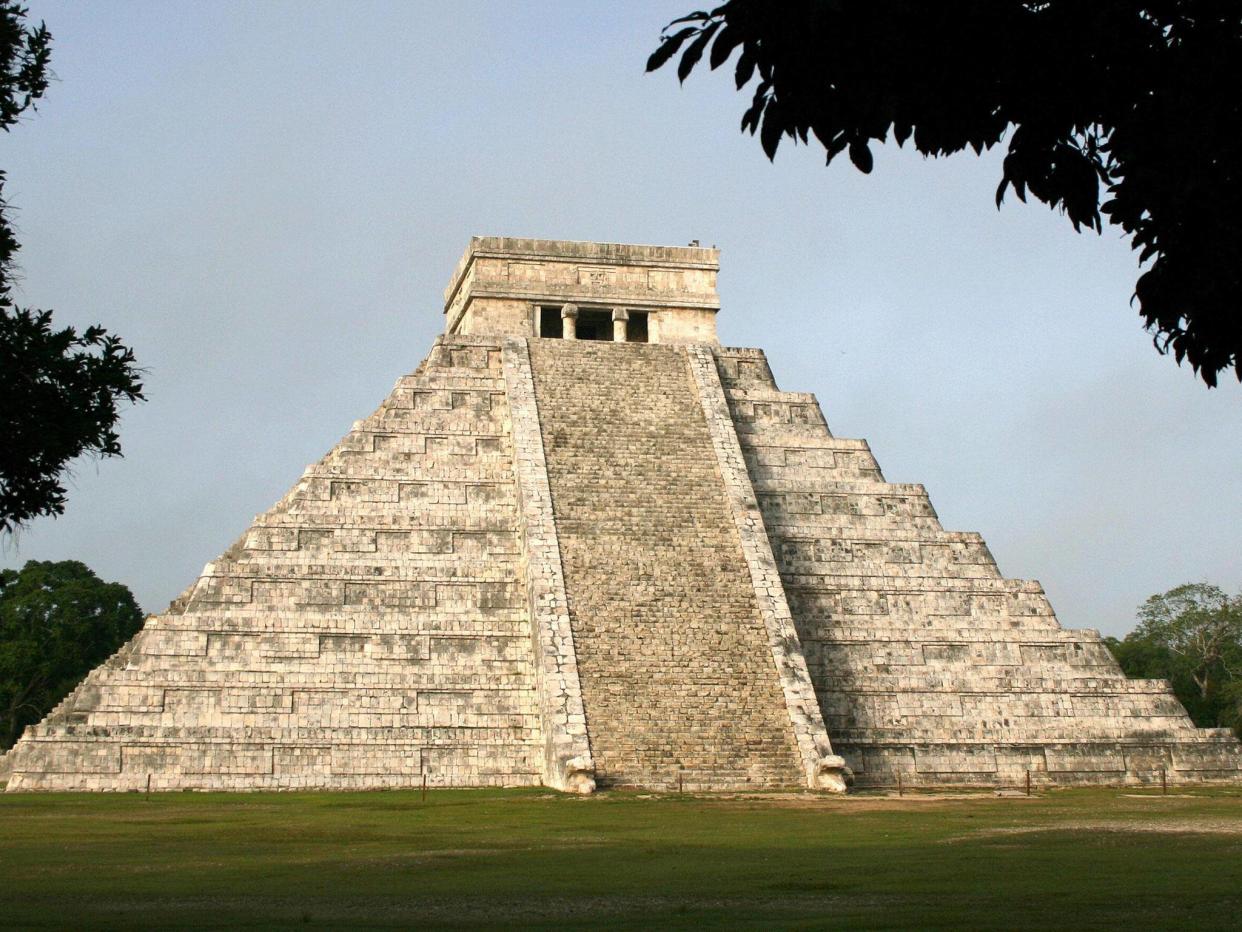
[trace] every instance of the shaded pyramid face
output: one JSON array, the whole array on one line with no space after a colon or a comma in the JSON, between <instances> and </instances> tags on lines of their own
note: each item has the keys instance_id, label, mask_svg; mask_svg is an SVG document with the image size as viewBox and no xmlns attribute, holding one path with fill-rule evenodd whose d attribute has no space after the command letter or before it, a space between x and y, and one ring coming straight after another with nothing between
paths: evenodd
<instances>
[{"instance_id":1,"label":"shaded pyramid face","mask_svg":"<svg viewBox=\"0 0 1242 932\"><path fill-rule=\"evenodd\" d=\"M720 348L715 337L715 250L476 237L445 292L446 330L425 361L201 576L0 760L10 790L261 789L540 785L584 793L599 785L720 789L794 787L840 790L848 773L861 785L977 784L1145 782L1240 778L1242 753L1227 731L1196 729L1163 681L1126 680L1094 632L1062 630L1037 583L1003 579L979 535L942 530L922 486L886 483L865 442L832 437L814 396L778 390L761 350Z\"/></svg>"}]
</instances>

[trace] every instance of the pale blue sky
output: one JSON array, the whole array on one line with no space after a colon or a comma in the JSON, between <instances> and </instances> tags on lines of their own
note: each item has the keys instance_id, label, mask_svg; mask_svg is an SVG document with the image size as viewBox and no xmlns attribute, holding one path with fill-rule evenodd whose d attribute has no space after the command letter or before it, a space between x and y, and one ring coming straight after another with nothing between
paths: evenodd
<instances>
[{"instance_id":1,"label":"pale blue sky","mask_svg":"<svg viewBox=\"0 0 1242 932\"><path fill-rule=\"evenodd\" d=\"M874 174L864 178L845 162L826 170L816 149L783 147L773 166L737 127L745 102L724 72L696 74L680 89L671 70L642 74L661 27L694 3L62 3L29 1L56 37L53 65L59 78L38 113L0 140L23 249L21 302L54 309L63 323L103 323L123 336L147 368L149 402L124 413L124 459L78 465L67 516L35 522L0 554L6 567L32 559L79 559L131 588L155 612L186 585L423 357L441 324L441 291L470 234L681 244L695 238L722 247L720 336L727 344L765 347L782 388L815 392L836 435L869 439L889 481L925 483L946 528L983 532L1005 575L1042 580L1064 625L1124 633L1144 597L1190 579L1242 585L1242 392L1234 383L1212 393L1153 350L1130 303L1136 258L1116 235L1080 235L1041 205L992 206L999 156L928 161L892 146L878 149Z\"/></svg>"}]
</instances>

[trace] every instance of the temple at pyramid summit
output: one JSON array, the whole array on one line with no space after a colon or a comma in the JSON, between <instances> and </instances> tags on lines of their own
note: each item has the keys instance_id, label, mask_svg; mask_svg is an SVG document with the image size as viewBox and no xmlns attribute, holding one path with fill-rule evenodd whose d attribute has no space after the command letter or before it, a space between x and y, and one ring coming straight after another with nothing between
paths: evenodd
<instances>
[{"instance_id":1,"label":"temple at pyramid summit","mask_svg":"<svg viewBox=\"0 0 1242 932\"><path fill-rule=\"evenodd\" d=\"M579 793L610 787L723 789L987 785L1180 782L1242 779L1242 749L1228 731L1196 728L1164 681L1126 679L1094 631L1062 629L1038 583L1003 577L979 534L942 529L923 486L886 482L865 441L833 436L813 395L778 389L762 351L718 344L717 249L474 237L445 291L444 330L423 362L260 517L167 609L100 667L0 760L8 790L247 790L542 785Z\"/></svg>"}]
</instances>

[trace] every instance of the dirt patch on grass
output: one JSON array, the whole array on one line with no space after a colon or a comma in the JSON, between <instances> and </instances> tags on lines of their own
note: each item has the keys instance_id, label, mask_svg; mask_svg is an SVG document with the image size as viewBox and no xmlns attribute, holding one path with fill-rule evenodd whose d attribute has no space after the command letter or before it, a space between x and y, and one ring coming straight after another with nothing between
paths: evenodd
<instances>
[{"instance_id":1,"label":"dirt patch on grass","mask_svg":"<svg viewBox=\"0 0 1242 932\"><path fill-rule=\"evenodd\" d=\"M1039 825L1032 825L982 828L963 834L944 839L943 843L950 844L992 837L1005 837L1058 832L1106 833L1121 834L1131 833L1148 834L1194 834L1242 836L1242 820L1195 818L1157 820L1145 819L1106 821L1099 820L1052 822Z\"/></svg>"},{"instance_id":2,"label":"dirt patch on grass","mask_svg":"<svg viewBox=\"0 0 1242 932\"><path fill-rule=\"evenodd\" d=\"M769 808L829 811L842 814L861 814L891 811L923 811L973 803L995 803L1000 797L994 791L981 792L954 792L909 794L905 796L878 794L850 794L846 796L792 792L685 794L645 794L635 798L663 800L678 800L703 804L722 803L733 809L744 808L760 809ZM1041 797L1007 796L1005 800L1021 804L1038 802Z\"/></svg>"}]
</instances>

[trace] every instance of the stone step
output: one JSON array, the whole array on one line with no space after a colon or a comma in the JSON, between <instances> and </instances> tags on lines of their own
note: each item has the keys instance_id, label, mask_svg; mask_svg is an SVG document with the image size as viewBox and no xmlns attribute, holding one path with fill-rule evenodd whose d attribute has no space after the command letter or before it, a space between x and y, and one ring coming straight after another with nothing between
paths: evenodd
<instances>
[{"instance_id":1,"label":"stone step","mask_svg":"<svg viewBox=\"0 0 1242 932\"><path fill-rule=\"evenodd\" d=\"M866 642L895 640L922 643L955 644L996 641L1030 642L1035 643L1066 641L1099 642L1099 634L1092 629L1063 629L1052 616L1015 616L979 614L943 615L916 621L906 616L839 616L804 619L803 642L820 640Z\"/></svg>"},{"instance_id":2,"label":"stone step","mask_svg":"<svg viewBox=\"0 0 1242 932\"><path fill-rule=\"evenodd\" d=\"M502 423L490 429L467 433L426 431L420 432L407 430L392 432L364 427L363 421L357 421L355 427L338 446L325 457L324 462L347 456L356 462L359 454L386 453L395 455L406 454L414 455L423 454L439 455L448 450L474 448L477 454L492 453L502 455L511 448L510 436Z\"/></svg>"},{"instance_id":3,"label":"stone step","mask_svg":"<svg viewBox=\"0 0 1242 932\"><path fill-rule=\"evenodd\" d=\"M310 478L364 482L379 480L389 480L401 482L455 482L470 483L511 481L512 470L511 461L490 457L474 462L475 457L455 457L451 460L427 460L420 454L413 454L389 467L376 463L368 463L359 467L351 454L332 463L324 464L309 472Z\"/></svg>"},{"instance_id":4,"label":"stone step","mask_svg":"<svg viewBox=\"0 0 1242 932\"><path fill-rule=\"evenodd\" d=\"M829 580L842 576L853 577L860 573L876 579L922 579L931 578L998 579L1002 576L995 564L990 562L960 562L947 558L907 561L885 560L859 560L823 561L789 559L782 556L777 561L782 574L795 574L802 578L814 576L824 580L820 585L830 585Z\"/></svg>"},{"instance_id":5,"label":"stone step","mask_svg":"<svg viewBox=\"0 0 1242 932\"><path fill-rule=\"evenodd\" d=\"M511 683L522 684L533 692L530 663L496 662L465 664L456 667L428 664L414 666L408 663L374 663L338 666L332 663L284 658L269 658L259 670L229 663L178 662L178 658L162 657L148 664L145 658L136 658L132 666L110 674L98 685L102 687L117 685L171 689L268 688L274 683L286 683L289 688L300 690L334 690L347 686L354 689L431 691L512 690Z\"/></svg>"},{"instance_id":6,"label":"stone step","mask_svg":"<svg viewBox=\"0 0 1242 932\"><path fill-rule=\"evenodd\" d=\"M401 483L402 490L394 494L405 496L399 501L369 501L297 495L284 504L288 523L295 523L304 516L308 516L307 524L318 523L366 524L380 527L403 523L410 527L455 527L459 516L465 528L482 521L512 523L516 505L512 491L508 486L488 484L486 489L465 482L437 482ZM480 489L474 494L469 493L472 488Z\"/></svg>"},{"instance_id":7,"label":"stone step","mask_svg":"<svg viewBox=\"0 0 1242 932\"><path fill-rule=\"evenodd\" d=\"M868 543L906 542L940 544L984 544L982 536L976 532L962 531L948 531L937 528L912 527L904 523L895 527L862 527L836 526L826 527L807 525L782 525L776 537L782 542L811 541L834 541Z\"/></svg>"},{"instance_id":8,"label":"stone step","mask_svg":"<svg viewBox=\"0 0 1242 932\"><path fill-rule=\"evenodd\" d=\"M747 387L725 386L725 395L731 407L737 402L762 403L779 403L799 405L810 405L819 406L816 396L812 393L783 391L776 389L764 387Z\"/></svg>"},{"instance_id":9,"label":"stone step","mask_svg":"<svg viewBox=\"0 0 1242 932\"><path fill-rule=\"evenodd\" d=\"M814 538L818 533L830 539L835 535L847 540L851 533L856 531L863 534L878 532L920 533L935 534L946 533L936 517L887 514L863 515L839 513L815 514L795 513L785 514L775 509L769 497L764 510L764 522L774 546L778 545L785 537L787 531L793 537Z\"/></svg>"},{"instance_id":10,"label":"stone step","mask_svg":"<svg viewBox=\"0 0 1242 932\"><path fill-rule=\"evenodd\" d=\"M1044 597L1044 590L1038 581L1009 578L993 579L959 579L951 577L932 576L913 579L891 579L870 575L835 575L829 585L821 584L820 577L789 574L783 576L787 586L794 589L821 590L835 592L858 591L880 595L914 593L967 593L983 595L1027 595Z\"/></svg>"},{"instance_id":11,"label":"stone step","mask_svg":"<svg viewBox=\"0 0 1242 932\"><path fill-rule=\"evenodd\" d=\"M512 581L521 558L510 549L503 550L458 537L455 550L442 553L348 551L325 548L317 551L309 548L288 551L266 550L249 550L232 559L219 560L209 565L211 569L203 578L274 582L313 586L331 582L364 585L399 581L472 583Z\"/></svg>"},{"instance_id":12,"label":"stone step","mask_svg":"<svg viewBox=\"0 0 1242 932\"><path fill-rule=\"evenodd\" d=\"M414 612L409 610L373 611L363 614L340 607L318 606L284 612L248 609L248 605L233 605L223 612L200 611L190 614L165 615L147 625L148 632L179 631L256 633L266 631L333 633L377 633L398 634L414 632L477 632L481 637L491 633L524 636L529 630L527 611L521 606L481 609L458 605L453 612L439 606Z\"/></svg>"},{"instance_id":13,"label":"stone step","mask_svg":"<svg viewBox=\"0 0 1242 932\"><path fill-rule=\"evenodd\" d=\"M916 489L904 491L882 483L876 483L874 491L850 491L825 492L819 489L808 491L771 491L758 482L754 488L766 522L775 525L790 523L807 524L823 523L834 526L857 523L861 526L870 526L869 519L880 518L890 519L884 526L899 527L905 521L929 519L936 528L936 514L925 494Z\"/></svg>"},{"instance_id":14,"label":"stone step","mask_svg":"<svg viewBox=\"0 0 1242 932\"><path fill-rule=\"evenodd\" d=\"M863 439L828 436L807 436L800 443L792 444L775 442L764 432L748 434L742 446L744 454L762 461L770 455L773 459L782 453L816 452L823 451L835 453L871 455L871 450L867 440Z\"/></svg>"},{"instance_id":15,"label":"stone step","mask_svg":"<svg viewBox=\"0 0 1242 932\"><path fill-rule=\"evenodd\" d=\"M514 554L520 550L515 528L498 531L465 530L452 528L416 528L397 530L370 528L309 528L261 526L253 528L243 537L240 552L231 553L229 559L255 561L270 560L280 563L313 557L321 561L325 554L341 555L340 559L365 562L367 558L379 562L403 562L439 555L463 554L475 558L482 554ZM215 561L217 568L224 561Z\"/></svg>"},{"instance_id":16,"label":"stone step","mask_svg":"<svg viewBox=\"0 0 1242 932\"><path fill-rule=\"evenodd\" d=\"M502 392L506 389L503 377L488 370L476 370L440 367L429 367L420 374L403 376L394 384L394 390L413 391L442 390Z\"/></svg>"},{"instance_id":17,"label":"stone step","mask_svg":"<svg viewBox=\"0 0 1242 932\"><path fill-rule=\"evenodd\" d=\"M1100 644L1100 635L1093 629L1064 629L1059 626L1042 628L1023 628L967 626L959 624L911 628L908 624L900 623L887 626L818 626L814 633L809 632L802 638L804 651L811 650L813 644L847 644L860 645L912 644L960 648L965 652L974 645L1015 644L1062 645L1080 643Z\"/></svg>"},{"instance_id":18,"label":"stone step","mask_svg":"<svg viewBox=\"0 0 1242 932\"><path fill-rule=\"evenodd\" d=\"M378 449L395 450L411 449L420 450L425 446L415 446L425 437L491 438L506 437L506 423L502 417L489 418L479 423L463 417L455 419L445 418L412 418L408 416L356 422L350 437L373 436Z\"/></svg>"},{"instance_id":19,"label":"stone step","mask_svg":"<svg viewBox=\"0 0 1242 932\"><path fill-rule=\"evenodd\" d=\"M1193 740L1195 736L1192 728L1178 729L1175 719L1131 717L1116 726L1109 726L1100 721L1083 721L1077 718L1030 720L1029 727L1023 727L1017 720L1009 727L979 728L943 726L922 727L914 720L896 723L890 728L875 727L847 728L830 726L833 737L845 747L865 742L873 745L887 741L893 745L902 745L932 743L987 744L998 741L1037 746L1062 743L1114 743L1124 741L1153 743L1172 739Z\"/></svg>"},{"instance_id":20,"label":"stone step","mask_svg":"<svg viewBox=\"0 0 1242 932\"><path fill-rule=\"evenodd\" d=\"M833 436L825 423L800 423L747 420L735 417L734 422L735 430L742 448L744 452L751 448L760 436L765 446L808 447L817 439L826 440Z\"/></svg>"},{"instance_id":21,"label":"stone step","mask_svg":"<svg viewBox=\"0 0 1242 932\"><path fill-rule=\"evenodd\" d=\"M1166 680L1126 679L1123 674L1111 672L1102 673L1083 668L1050 672L1031 671L1024 667L999 667L972 670L969 677L956 676L953 671L932 671L904 666L894 666L887 670L867 670L849 671L847 680L840 671L824 671L828 674L817 680L817 693L824 696L838 692L853 696L907 693L919 694L940 693L951 695L1004 695L1012 693L1036 693L1078 695L1106 695L1167 694L1169 686Z\"/></svg>"},{"instance_id":22,"label":"stone step","mask_svg":"<svg viewBox=\"0 0 1242 932\"><path fill-rule=\"evenodd\" d=\"M1091 649L1077 650L1080 644L1040 645L1005 643L973 646L969 660L936 660L959 645L922 645L906 642L887 642L848 645L811 642L806 648L808 666L820 669L827 676L845 667L851 670L852 679L862 675L900 668L900 672L913 676L923 669L930 676L943 678L955 676L960 684L967 685L974 677L1002 677L1016 670L1027 670L1035 674L1056 672L1062 676L1071 671L1094 671L1094 675L1104 677L1122 675L1103 645L1092 645Z\"/></svg>"},{"instance_id":23,"label":"stone step","mask_svg":"<svg viewBox=\"0 0 1242 932\"><path fill-rule=\"evenodd\" d=\"M990 726L1017 720L1091 718L1112 722L1135 716L1147 718L1175 718L1191 728L1190 720L1172 692L1132 694L1072 694L1068 693L978 694L909 691L901 694L857 694L845 692L826 693L821 698L826 714L839 723L855 726L866 724L885 726L909 719L924 720L930 728L959 723Z\"/></svg>"},{"instance_id":24,"label":"stone step","mask_svg":"<svg viewBox=\"0 0 1242 932\"><path fill-rule=\"evenodd\" d=\"M834 453L835 461L829 462L822 456L811 466L796 465L792 466L756 463L748 460L749 473L753 483L766 492L781 491L791 488L800 491L805 489L824 490L835 483L869 481L883 482L883 475L877 467L868 464L862 454L850 454Z\"/></svg>"},{"instance_id":25,"label":"stone step","mask_svg":"<svg viewBox=\"0 0 1242 932\"><path fill-rule=\"evenodd\" d=\"M801 494L809 496L838 495L866 495L888 497L927 497L926 490L922 484L900 483L891 483L880 480L864 479L820 480L792 477L787 479L777 478L754 480L756 493L773 494Z\"/></svg>"},{"instance_id":26,"label":"stone step","mask_svg":"<svg viewBox=\"0 0 1242 932\"><path fill-rule=\"evenodd\" d=\"M393 508L383 513L370 513L363 515L354 512L344 513L338 510L315 514L305 511L261 515L256 518L251 530L270 528L394 532L421 530L446 530L465 533L491 532L516 533L516 512L502 508L495 509L487 513L471 512L463 506L441 504L434 508L426 507L416 512L409 509Z\"/></svg>"}]
</instances>

